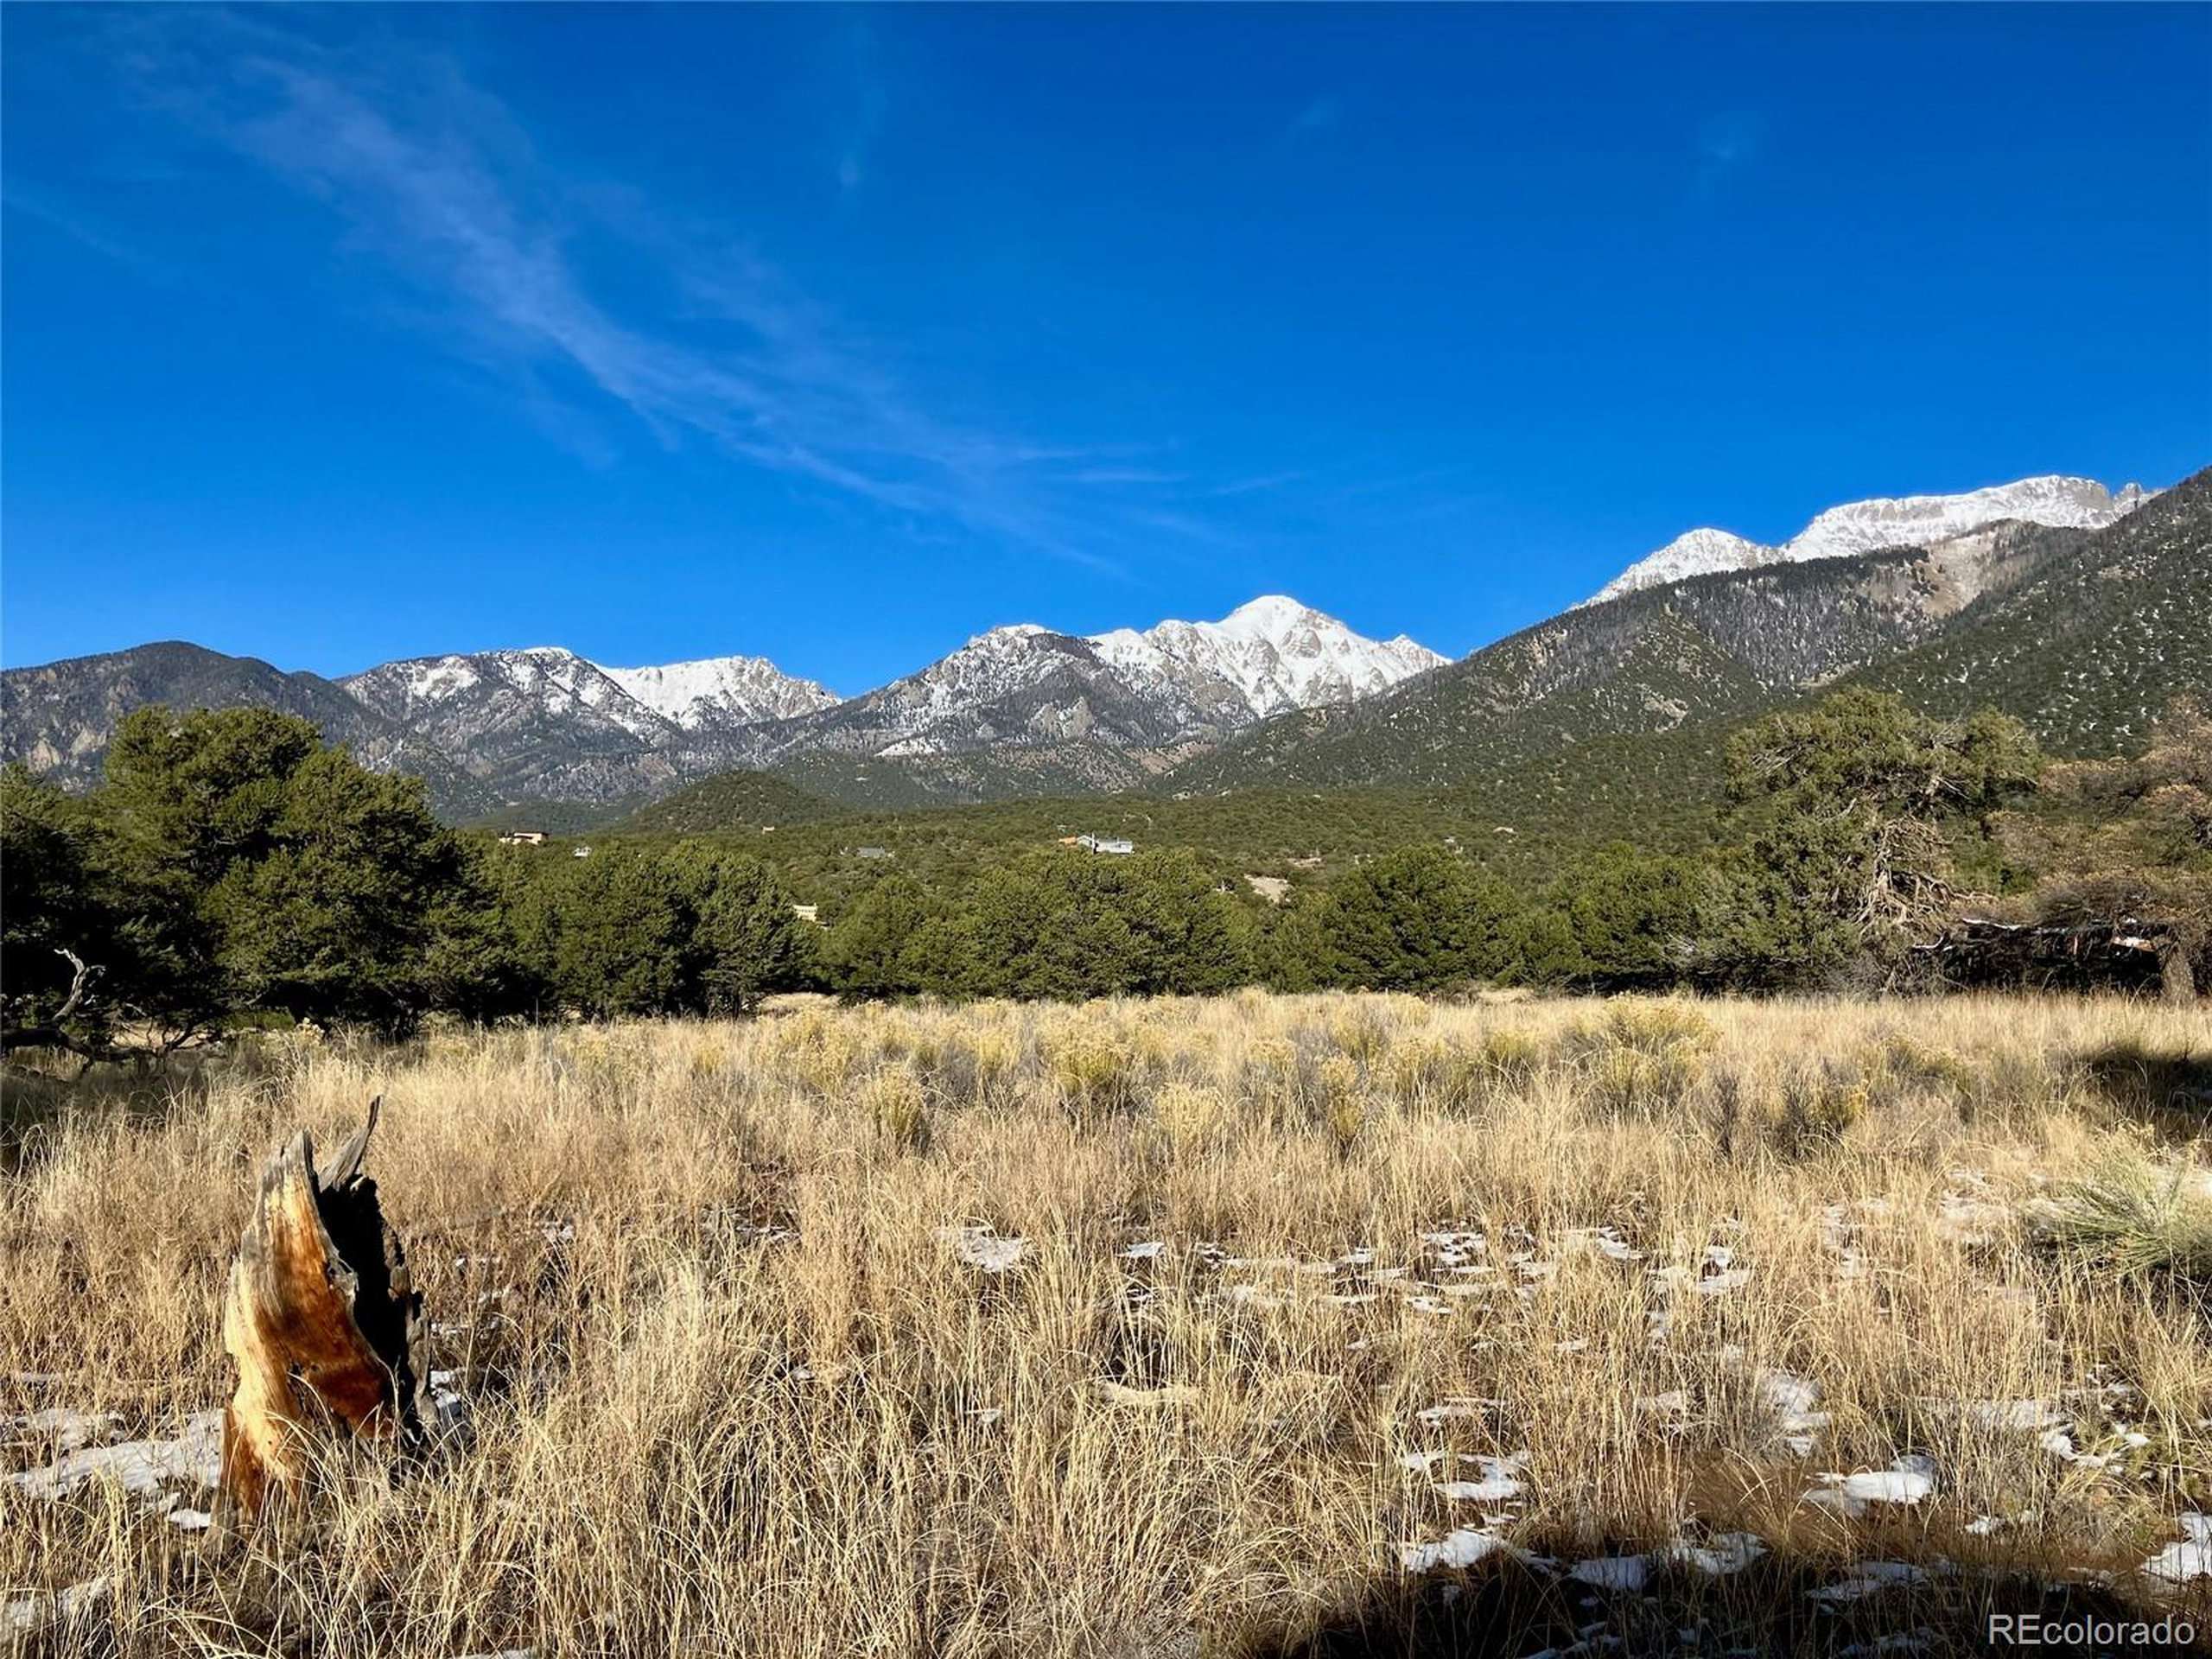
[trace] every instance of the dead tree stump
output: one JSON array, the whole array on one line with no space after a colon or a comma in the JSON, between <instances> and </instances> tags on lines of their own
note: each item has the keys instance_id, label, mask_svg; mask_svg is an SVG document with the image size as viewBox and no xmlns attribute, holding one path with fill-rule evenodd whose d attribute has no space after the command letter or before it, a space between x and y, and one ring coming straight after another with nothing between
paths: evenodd
<instances>
[{"instance_id":1,"label":"dead tree stump","mask_svg":"<svg viewBox=\"0 0 2212 1659\"><path fill-rule=\"evenodd\" d=\"M375 1183L360 1173L369 1139L377 1122L380 1099L371 1101L366 1120L318 1180L310 1135L302 1130L273 1156L261 1179L257 1205L231 1268L224 1314L224 1344L238 1368L238 1386L224 1415L221 1482L225 1500L241 1520L256 1516L272 1493L298 1494L308 1473L315 1439L340 1431L360 1440L409 1445L423 1437L428 1329L400 1242L381 1215Z\"/></svg>"}]
</instances>

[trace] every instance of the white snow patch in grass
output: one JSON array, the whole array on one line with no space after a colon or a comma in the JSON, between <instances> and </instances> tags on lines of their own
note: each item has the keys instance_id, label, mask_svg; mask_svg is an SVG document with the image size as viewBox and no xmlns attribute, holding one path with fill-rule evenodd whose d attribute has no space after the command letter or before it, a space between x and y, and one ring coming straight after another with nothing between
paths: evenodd
<instances>
[{"instance_id":1,"label":"white snow patch in grass","mask_svg":"<svg viewBox=\"0 0 2212 1659\"><path fill-rule=\"evenodd\" d=\"M1569 1578L1605 1590L1630 1594L1642 1590L1648 1576L1648 1561L1641 1554L1589 1559L1577 1563L1569 1570Z\"/></svg>"},{"instance_id":2,"label":"white snow patch in grass","mask_svg":"<svg viewBox=\"0 0 2212 1659\"><path fill-rule=\"evenodd\" d=\"M1433 1427L1445 1421L1456 1419L1473 1419L1480 1416L1484 1409L1503 1403L1498 1401L1482 1397L1456 1396L1421 1410L1415 1415L1424 1426Z\"/></svg>"},{"instance_id":3,"label":"white snow patch in grass","mask_svg":"<svg viewBox=\"0 0 2212 1659\"><path fill-rule=\"evenodd\" d=\"M1503 1539L1489 1533L1470 1529L1455 1529L1440 1541L1428 1543L1411 1543L1400 1545L1401 1560L1406 1570L1414 1573L1426 1572L1440 1567L1466 1567L1509 1547Z\"/></svg>"},{"instance_id":4,"label":"white snow patch in grass","mask_svg":"<svg viewBox=\"0 0 2212 1659\"><path fill-rule=\"evenodd\" d=\"M2019 1432L2034 1432L2051 1428L2065 1421L2065 1417L2052 1402L2037 1399L1970 1401L1964 1403L1968 1418L1981 1427Z\"/></svg>"},{"instance_id":5,"label":"white snow patch in grass","mask_svg":"<svg viewBox=\"0 0 2212 1659\"><path fill-rule=\"evenodd\" d=\"M999 1274L1010 1271L1022 1261L1028 1249L1028 1241L1017 1236L999 1236L988 1226L971 1224L939 1229L937 1235L941 1241L950 1243L959 1260L986 1273Z\"/></svg>"},{"instance_id":6,"label":"white snow patch in grass","mask_svg":"<svg viewBox=\"0 0 2212 1659\"><path fill-rule=\"evenodd\" d=\"M1916 1505L1936 1491L1936 1465L1923 1455L1908 1453L1899 1456L1889 1469L1823 1475L1824 1487L1807 1493L1802 1501L1853 1520L1863 1516L1870 1505L1877 1503L1905 1506Z\"/></svg>"},{"instance_id":7,"label":"white snow patch in grass","mask_svg":"<svg viewBox=\"0 0 2212 1659\"><path fill-rule=\"evenodd\" d=\"M1767 1544L1757 1535L1745 1532L1728 1532L1716 1535L1702 1545L1684 1541L1671 1546L1665 1554L1671 1562L1689 1567L1710 1576L1727 1576L1745 1569L1767 1553Z\"/></svg>"},{"instance_id":8,"label":"white snow patch in grass","mask_svg":"<svg viewBox=\"0 0 2212 1659\"><path fill-rule=\"evenodd\" d=\"M2183 1541L2173 1544L2145 1562L2142 1571L2149 1576L2176 1584L2212 1577L2212 1516L2193 1511L2177 1516L2177 1522L2184 1535Z\"/></svg>"},{"instance_id":9,"label":"white snow patch in grass","mask_svg":"<svg viewBox=\"0 0 2212 1659\"><path fill-rule=\"evenodd\" d=\"M1853 1570L1853 1576L1809 1592L1809 1599L1824 1604L1832 1605L1854 1600L1891 1586L1922 1582L1926 1575L1919 1567L1904 1562L1877 1560L1858 1563Z\"/></svg>"},{"instance_id":10,"label":"white snow patch in grass","mask_svg":"<svg viewBox=\"0 0 2212 1659\"><path fill-rule=\"evenodd\" d=\"M1162 1255L1166 1248L1165 1241L1153 1240L1134 1243L1120 1253L1122 1259L1135 1261L1156 1259Z\"/></svg>"},{"instance_id":11,"label":"white snow patch in grass","mask_svg":"<svg viewBox=\"0 0 2212 1659\"><path fill-rule=\"evenodd\" d=\"M1799 1457L1809 1456L1815 1447L1815 1433L1832 1423L1831 1413L1813 1409L1818 1397L1818 1387L1813 1381L1785 1370L1772 1367L1760 1373L1754 1389L1760 1404L1775 1416L1787 1447Z\"/></svg>"},{"instance_id":12,"label":"white snow patch in grass","mask_svg":"<svg viewBox=\"0 0 2212 1659\"><path fill-rule=\"evenodd\" d=\"M29 1644L29 1640L59 1625L84 1621L110 1593L110 1582L105 1576L67 1587L59 1592L41 1592L0 1604L0 1637Z\"/></svg>"},{"instance_id":13,"label":"white snow patch in grass","mask_svg":"<svg viewBox=\"0 0 2212 1659\"><path fill-rule=\"evenodd\" d=\"M1448 1500L1461 1502L1501 1503L1523 1494L1525 1484L1518 1478L1527 1462L1527 1453L1504 1457L1484 1456L1475 1459L1482 1470L1482 1478L1475 1481L1455 1480L1435 1483L1433 1490Z\"/></svg>"}]
</instances>

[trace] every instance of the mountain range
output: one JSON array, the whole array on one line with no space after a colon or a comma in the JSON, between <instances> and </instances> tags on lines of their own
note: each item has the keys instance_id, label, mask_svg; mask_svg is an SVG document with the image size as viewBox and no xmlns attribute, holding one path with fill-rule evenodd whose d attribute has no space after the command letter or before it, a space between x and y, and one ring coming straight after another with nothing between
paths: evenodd
<instances>
[{"instance_id":1,"label":"mountain range","mask_svg":"<svg viewBox=\"0 0 2212 1659\"><path fill-rule=\"evenodd\" d=\"M370 765L419 772L447 816L606 821L721 774L765 772L816 798L883 807L1142 789L1192 796L1265 785L1452 786L1574 774L1604 747L1732 720L1844 678L1884 677L1930 704L1988 699L2024 715L2057 747L2093 747L2133 730L2170 691L2212 682L2204 477L2159 494L2056 476L1959 494L1869 500L1827 510L1778 547L1701 529L1637 562L1592 600L1454 663L1405 637L1377 641L1281 595L1255 599L1223 619L1076 636L1028 624L992 628L916 672L847 699L755 656L620 669L551 646L409 658L334 680L173 642L0 673L0 754L79 787L92 781L114 721L137 705L270 707L306 716Z\"/></svg>"},{"instance_id":2,"label":"mountain range","mask_svg":"<svg viewBox=\"0 0 2212 1659\"><path fill-rule=\"evenodd\" d=\"M2056 753L2107 753L2138 738L2174 696L2212 689L2212 471L2202 472L2099 529L2005 521L1916 546L1698 573L1570 610L1357 706L1288 715L1237 734L1161 780L1172 791L1219 794L1249 787L1465 787L1485 794L1548 790L1562 803L1670 790L1713 761L1726 728L1777 705L1847 683L1896 690L1929 711L1954 715L1988 704L2018 716Z\"/></svg>"},{"instance_id":3,"label":"mountain range","mask_svg":"<svg viewBox=\"0 0 2212 1659\"><path fill-rule=\"evenodd\" d=\"M555 645L391 661L334 681L175 641L0 673L0 756L79 787L96 781L109 733L124 712L152 702L182 707L262 706L306 716L371 765L420 772L442 812L479 817L521 803L568 803L614 808L664 795L689 780L740 767L861 768L880 757L891 779L925 760L955 781L923 793L980 794L1128 786L1164 770L1176 757L1276 713L1372 694L1447 660L1407 638L1376 642L1290 599L1268 595L1215 622L1172 621L1084 639L1029 624L993 628L918 671L849 700L751 656L639 668L608 667Z\"/></svg>"}]
</instances>

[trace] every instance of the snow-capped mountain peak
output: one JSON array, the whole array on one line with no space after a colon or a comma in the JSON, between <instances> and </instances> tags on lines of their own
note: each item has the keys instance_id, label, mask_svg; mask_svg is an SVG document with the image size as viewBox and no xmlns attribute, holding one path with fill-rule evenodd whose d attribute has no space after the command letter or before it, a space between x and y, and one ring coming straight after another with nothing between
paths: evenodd
<instances>
[{"instance_id":1,"label":"snow-capped mountain peak","mask_svg":"<svg viewBox=\"0 0 2212 1659\"><path fill-rule=\"evenodd\" d=\"M598 664L600 671L644 706L686 731L790 717L831 706L840 699L818 683L785 673L764 657L730 656L653 666L623 668Z\"/></svg>"},{"instance_id":2,"label":"snow-capped mountain peak","mask_svg":"<svg viewBox=\"0 0 2212 1659\"><path fill-rule=\"evenodd\" d=\"M1956 494L1876 498L1829 508L1818 514L1796 536L1777 547L1763 544L1725 531L1706 528L1692 530L1627 568L1584 604L1596 604L1624 594L1700 575L1766 564L1852 556L1894 546L1923 546L1952 539L2006 519L2082 529L2101 529L2121 518L2154 494L2131 482L2114 493L2095 480L2047 474Z\"/></svg>"},{"instance_id":3,"label":"snow-capped mountain peak","mask_svg":"<svg viewBox=\"0 0 2212 1659\"><path fill-rule=\"evenodd\" d=\"M1264 595L1248 601L1218 621L1166 620L1142 632L1125 627L1092 637L1090 643L1141 690L1158 686L1240 722L1287 709L1345 702L1378 691L1447 659L1403 636L1382 642L1362 637L1338 620L1283 595Z\"/></svg>"}]
</instances>

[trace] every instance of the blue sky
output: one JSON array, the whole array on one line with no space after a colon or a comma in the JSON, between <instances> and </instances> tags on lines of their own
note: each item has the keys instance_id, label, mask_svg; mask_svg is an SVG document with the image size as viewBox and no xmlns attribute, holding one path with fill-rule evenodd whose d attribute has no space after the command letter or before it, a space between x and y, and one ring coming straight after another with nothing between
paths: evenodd
<instances>
[{"instance_id":1,"label":"blue sky","mask_svg":"<svg viewBox=\"0 0 2212 1659\"><path fill-rule=\"evenodd\" d=\"M1224 612L1270 590L1458 654L1554 612L1693 524L1778 540L1825 505L1869 494L1955 490L2050 470L2164 485L2212 460L2212 14L2205 7L1680 8L104 9L15 5L4 12L4 334L0 655L17 664L173 636L330 673L430 651L556 642L619 664L747 651L851 692L918 666L989 624L1029 620L1077 632Z\"/></svg>"}]
</instances>

